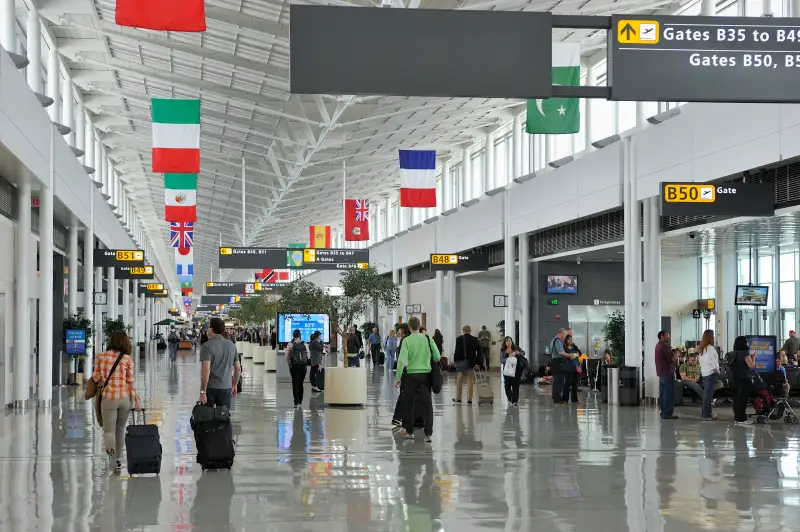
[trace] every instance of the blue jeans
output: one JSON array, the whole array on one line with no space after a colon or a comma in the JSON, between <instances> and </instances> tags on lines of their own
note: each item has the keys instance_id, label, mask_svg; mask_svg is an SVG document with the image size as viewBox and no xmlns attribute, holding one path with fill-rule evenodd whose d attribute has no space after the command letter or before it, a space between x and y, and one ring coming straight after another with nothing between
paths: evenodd
<instances>
[{"instance_id":1,"label":"blue jeans","mask_svg":"<svg viewBox=\"0 0 800 532\"><path fill-rule=\"evenodd\" d=\"M178 344L176 343L169 343L168 345L170 360L174 362L177 358Z\"/></svg>"},{"instance_id":2,"label":"blue jeans","mask_svg":"<svg viewBox=\"0 0 800 532\"><path fill-rule=\"evenodd\" d=\"M393 351L387 350L385 354L386 354L386 361L385 363L388 369L391 371L394 366L395 359L397 354Z\"/></svg>"},{"instance_id":3,"label":"blue jeans","mask_svg":"<svg viewBox=\"0 0 800 532\"><path fill-rule=\"evenodd\" d=\"M673 373L669 375L659 377L659 395L660 415L662 419L673 415L674 409L675 377Z\"/></svg>"},{"instance_id":4,"label":"blue jeans","mask_svg":"<svg viewBox=\"0 0 800 532\"><path fill-rule=\"evenodd\" d=\"M563 393L567 385L568 380L570 376L566 373L560 372L553 375L552 391L551 389L553 403L560 403L565 402L563 398Z\"/></svg>"},{"instance_id":5,"label":"blue jeans","mask_svg":"<svg viewBox=\"0 0 800 532\"><path fill-rule=\"evenodd\" d=\"M701 411L701 418L706 419L711 418L712 414L712 403L718 375L717 373L704 377L703 378L703 391Z\"/></svg>"},{"instance_id":6,"label":"blue jeans","mask_svg":"<svg viewBox=\"0 0 800 532\"><path fill-rule=\"evenodd\" d=\"M690 390L696 394L698 398L702 400L704 392L703 387L699 384L695 382L687 381L682 382L684 388Z\"/></svg>"}]
</instances>

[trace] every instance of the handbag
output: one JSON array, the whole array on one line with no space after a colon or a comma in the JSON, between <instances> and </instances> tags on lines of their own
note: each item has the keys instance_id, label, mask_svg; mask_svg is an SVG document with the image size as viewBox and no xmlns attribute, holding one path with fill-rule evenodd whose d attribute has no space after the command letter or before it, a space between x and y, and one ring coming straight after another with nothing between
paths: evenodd
<instances>
[{"instance_id":1,"label":"handbag","mask_svg":"<svg viewBox=\"0 0 800 532\"><path fill-rule=\"evenodd\" d=\"M443 384L443 378L440 366L434 363L430 337L427 335L425 335L428 343L430 355L431 369L430 376L431 374L431 388L434 394L438 394L441 392Z\"/></svg>"},{"instance_id":2,"label":"handbag","mask_svg":"<svg viewBox=\"0 0 800 532\"><path fill-rule=\"evenodd\" d=\"M518 362L516 356L508 356L505 361L503 368L503 376L506 377L512 378L516 376Z\"/></svg>"},{"instance_id":3,"label":"handbag","mask_svg":"<svg viewBox=\"0 0 800 532\"><path fill-rule=\"evenodd\" d=\"M106 379L102 382L95 382L90 377L89 382L94 383L93 389L94 393L93 397L96 397L95 407L97 420L100 427L103 427L102 408L102 400L107 381L111 378L119 363L124 355L124 353L120 353L113 365ZM89 395L89 385L87 382L87 388L86 395Z\"/></svg>"}]
</instances>

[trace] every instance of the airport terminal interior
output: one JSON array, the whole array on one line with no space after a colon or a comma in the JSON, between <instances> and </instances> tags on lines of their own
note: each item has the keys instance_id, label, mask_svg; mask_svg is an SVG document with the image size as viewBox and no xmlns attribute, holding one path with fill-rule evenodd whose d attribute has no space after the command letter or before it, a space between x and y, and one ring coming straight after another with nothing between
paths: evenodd
<instances>
[{"instance_id":1,"label":"airport terminal interior","mask_svg":"<svg viewBox=\"0 0 800 532\"><path fill-rule=\"evenodd\" d=\"M660 532L800 530L800 142L800 17L800 0L172 0L0 0L0 404L0 532L100 531L538 531Z\"/></svg>"}]
</instances>

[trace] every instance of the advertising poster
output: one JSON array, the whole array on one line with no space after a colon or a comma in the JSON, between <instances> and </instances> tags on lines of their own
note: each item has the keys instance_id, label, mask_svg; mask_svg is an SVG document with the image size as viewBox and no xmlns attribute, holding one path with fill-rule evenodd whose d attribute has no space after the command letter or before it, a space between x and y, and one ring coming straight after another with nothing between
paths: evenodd
<instances>
[{"instance_id":1,"label":"advertising poster","mask_svg":"<svg viewBox=\"0 0 800 532\"><path fill-rule=\"evenodd\" d=\"M86 354L86 331L83 329L68 329L66 332L66 350L67 354Z\"/></svg>"},{"instance_id":2,"label":"advertising poster","mask_svg":"<svg viewBox=\"0 0 800 532\"><path fill-rule=\"evenodd\" d=\"M756 372L775 372L776 337L772 336L747 336L749 352L755 357L755 364L754 368Z\"/></svg>"},{"instance_id":3,"label":"advertising poster","mask_svg":"<svg viewBox=\"0 0 800 532\"><path fill-rule=\"evenodd\" d=\"M283 343L291 342L294 329L299 329L301 333L301 337L304 342L310 341L310 336L316 331L322 332L323 336L323 342L329 342L329 319L327 315L317 314L306 315L298 314L281 314L278 318L278 328L277 332L278 342Z\"/></svg>"}]
</instances>

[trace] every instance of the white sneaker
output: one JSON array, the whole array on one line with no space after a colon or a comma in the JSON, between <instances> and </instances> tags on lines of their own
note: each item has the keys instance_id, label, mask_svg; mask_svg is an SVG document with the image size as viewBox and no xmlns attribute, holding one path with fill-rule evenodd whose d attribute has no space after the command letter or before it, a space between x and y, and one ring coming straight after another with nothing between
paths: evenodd
<instances>
[{"instance_id":1,"label":"white sneaker","mask_svg":"<svg viewBox=\"0 0 800 532\"><path fill-rule=\"evenodd\" d=\"M735 424L742 426L747 426L754 425L754 422L751 420L745 420L747 421L735 422Z\"/></svg>"}]
</instances>

